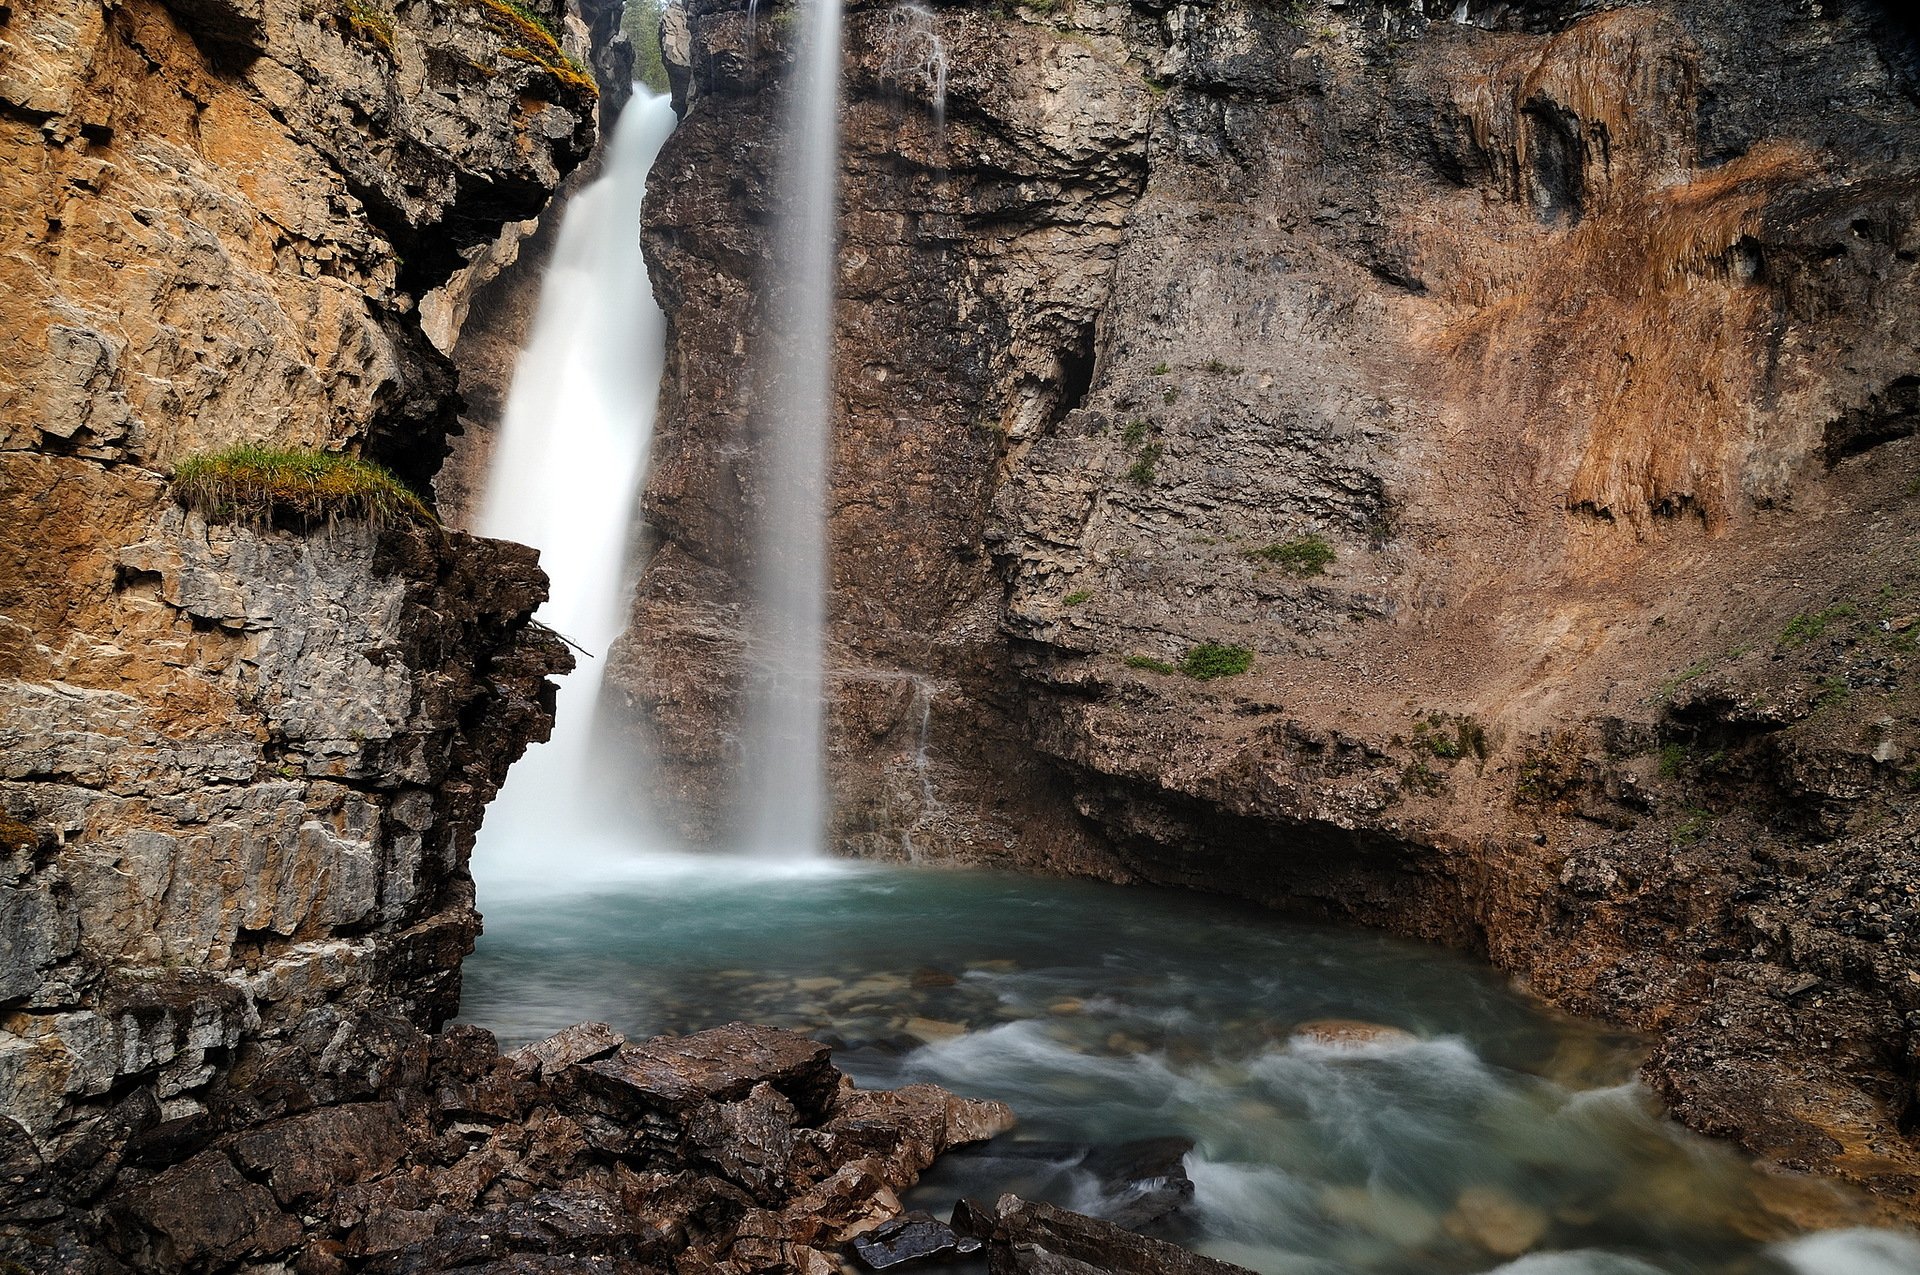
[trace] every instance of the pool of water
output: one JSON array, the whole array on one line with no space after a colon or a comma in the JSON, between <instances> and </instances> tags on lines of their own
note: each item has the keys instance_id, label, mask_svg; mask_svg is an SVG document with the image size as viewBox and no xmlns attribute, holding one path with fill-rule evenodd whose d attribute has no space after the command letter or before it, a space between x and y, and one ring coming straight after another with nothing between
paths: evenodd
<instances>
[{"instance_id":1,"label":"pool of water","mask_svg":"<svg viewBox=\"0 0 1920 1275\"><path fill-rule=\"evenodd\" d=\"M834 1045L836 1062L865 1086L932 1080L960 1093L1008 1101L1022 1121L1012 1143L943 1159L915 1196L938 1211L962 1194L992 1196L1005 1188L1097 1213L1125 1206L1076 1166L1078 1148L1166 1135L1193 1139L1186 1166L1197 1192L1179 1238L1196 1248L1273 1275L1915 1275L1920 1245L1901 1233L1853 1229L1803 1236L1806 1226L1843 1224L1852 1206L1835 1188L1760 1171L1729 1149L1679 1130L1633 1078L1640 1056L1634 1040L1547 1012L1490 969L1452 953L1361 931L1307 924L1202 896L998 875L835 865L794 868L742 861L651 858L578 889L516 887L510 897L483 898L487 931L466 966L463 1017L517 1046L584 1019L604 1019L632 1036L692 1031L739 1019L792 1027Z\"/></svg>"}]
</instances>

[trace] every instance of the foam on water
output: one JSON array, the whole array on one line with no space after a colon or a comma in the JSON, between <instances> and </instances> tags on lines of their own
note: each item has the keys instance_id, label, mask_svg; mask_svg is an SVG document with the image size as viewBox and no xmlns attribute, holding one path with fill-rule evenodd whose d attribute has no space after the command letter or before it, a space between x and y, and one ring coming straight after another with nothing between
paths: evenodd
<instances>
[{"instance_id":1,"label":"foam on water","mask_svg":"<svg viewBox=\"0 0 1920 1275\"><path fill-rule=\"evenodd\" d=\"M1785 1263L1797 1275L1920 1275L1920 1237L1882 1230L1859 1228L1814 1234L1774 1246L1771 1252Z\"/></svg>"}]
</instances>

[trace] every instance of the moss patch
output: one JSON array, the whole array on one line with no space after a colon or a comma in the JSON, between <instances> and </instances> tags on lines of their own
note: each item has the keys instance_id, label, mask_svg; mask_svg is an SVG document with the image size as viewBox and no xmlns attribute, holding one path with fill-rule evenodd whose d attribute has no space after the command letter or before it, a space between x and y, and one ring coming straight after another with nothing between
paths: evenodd
<instances>
[{"instance_id":1,"label":"moss patch","mask_svg":"<svg viewBox=\"0 0 1920 1275\"><path fill-rule=\"evenodd\" d=\"M1176 667L1163 661L1149 657L1137 655L1128 655L1123 662L1127 667L1164 675L1173 675L1179 671Z\"/></svg>"},{"instance_id":2,"label":"moss patch","mask_svg":"<svg viewBox=\"0 0 1920 1275\"><path fill-rule=\"evenodd\" d=\"M501 49L500 56L533 65L545 70L559 80L593 97L597 97L597 84L586 68L564 50L555 32L546 19L514 0L477 0L479 6L486 14L490 25L511 43Z\"/></svg>"},{"instance_id":3,"label":"moss patch","mask_svg":"<svg viewBox=\"0 0 1920 1275\"><path fill-rule=\"evenodd\" d=\"M302 526L348 518L383 522L396 519L436 520L430 508L387 469L354 456L242 443L219 451L184 458L176 467L171 488L177 501L214 521L234 521L265 525L288 521Z\"/></svg>"},{"instance_id":4,"label":"moss patch","mask_svg":"<svg viewBox=\"0 0 1920 1275\"><path fill-rule=\"evenodd\" d=\"M344 18L349 32L358 38L378 48L391 57L395 49L396 23L392 15L364 0L347 0L344 11Z\"/></svg>"}]
</instances>

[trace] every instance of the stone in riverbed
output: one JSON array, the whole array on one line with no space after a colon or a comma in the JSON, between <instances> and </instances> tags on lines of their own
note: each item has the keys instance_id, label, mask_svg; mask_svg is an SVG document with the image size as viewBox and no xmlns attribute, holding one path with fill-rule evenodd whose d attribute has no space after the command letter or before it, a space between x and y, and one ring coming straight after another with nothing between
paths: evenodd
<instances>
[{"instance_id":1,"label":"stone in riverbed","mask_svg":"<svg viewBox=\"0 0 1920 1275\"><path fill-rule=\"evenodd\" d=\"M856 1255L869 1269L882 1270L925 1259L959 1254L963 1236L925 1212L913 1211L902 1215L854 1238L852 1246ZM972 1247L967 1251L977 1251L981 1245L979 1239L969 1236L964 1238Z\"/></svg>"},{"instance_id":2,"label":"stone in riverbed","mask_svg":"<svg viewBox=\"0 0 1920 1275\"><path fill-rule=\"evenodd\" d=\"M1416 1043L1418 1038L1412 1033L1400 1028L1358 1020L1324 1019L1297 1024L1290 1033L1290 1039L1332 1048L1358 1048L1373 1045L1399 1045Z\"/></svg>"},{"instance_id":3,"label":"stone in riverbed","mask_svg":"<svg viewBox=\"0 0 1920 1275\"><path fill-rule=\"evenodd\" d=\"M1461 1192L1452 1211L1441 1221L1444 1228L1452 1238L1476 1245L1497 1257L1514 1258L1535 1247L1549 1230L1550 1220L1543 1211L1494 1188L1472 1187Z\"/></svg>"},{"instance_id":4,"label":"stone in riverbed","mask_svg":"<svg viewBox=\"0 0 1920 1275\"><path fill-rule=\"evenodd\" d=\"M968 1029L963 1024L919 1017L908 1018L905 1024L906 1033L924 1043L931 1044L965 1035Z\"/></svg>"}]
</instances>

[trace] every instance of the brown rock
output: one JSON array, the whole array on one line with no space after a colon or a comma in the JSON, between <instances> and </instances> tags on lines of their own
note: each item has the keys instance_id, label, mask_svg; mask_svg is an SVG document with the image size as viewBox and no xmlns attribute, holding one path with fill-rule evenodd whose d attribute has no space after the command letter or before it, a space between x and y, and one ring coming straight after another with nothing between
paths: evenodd
<instances>
[{"instance_id":1,"label":"brown rock","mask_svg":"<svg viewBox=\"0 0 1920 1275\"><path fill-rule=\"evenodd\" d=\"M244 1178L225 1154L208 1150L132 1190L120 1206L126 1220L167 1243L179 1262L186 1265L231 1263L244 1258L264 1258L283 1252L302 1239L299 1221L279 1211L269 1190Z\"/></svg>"},{"instance_id":2,"label":"brown rock","mask_svg":"<svg viewBox=\"0 0 1920 1275\"><path fill-rule=\"evenodd\" d=\"M509 1056L517 1065L538 1071L542 1079L549 1079L569 1066L601 1057L612 1052L625 1043L625 1037L603 1022L589 1022L572 1026L549 1038L523 1047Z\"/></svg>"},{"instance_id":3,"label":"brown rock","mask_svg":"<svg viewBox=\"0 0 1920 1275\"><path fill-rule=\"evenodd\" d=\"M581 1085L614 1101L643 1109L683 1112L701 1103L741 1099L762 1082L779 1091L804 1117L822 1112L838 1088L838 1073L832 1068L827 1047L785 1030L736 1023L684 1037L664 1038L623 1046L609 1056L568 1069Z\"/></svg>"},{"instance_id":4,"label":"brown rock","mask_svg":"<svg viewBox=\"0 0 1920 1275\"><path fill-rule=\"evenodd\" d=\"M406 1120L391 1103L359 1103L327 1108L271 1123L237 1137L232 1151L240 1166L255 1177L265 1176L278 1203L289 1209L313 1211L337 1186L363 1181L392 1169L424 1131L418 1125Z\"/></svg>"}]
</instances>

